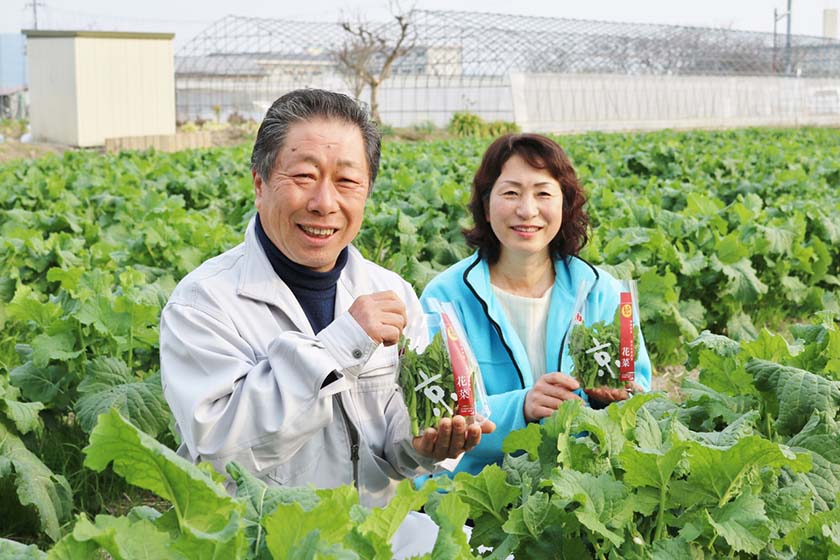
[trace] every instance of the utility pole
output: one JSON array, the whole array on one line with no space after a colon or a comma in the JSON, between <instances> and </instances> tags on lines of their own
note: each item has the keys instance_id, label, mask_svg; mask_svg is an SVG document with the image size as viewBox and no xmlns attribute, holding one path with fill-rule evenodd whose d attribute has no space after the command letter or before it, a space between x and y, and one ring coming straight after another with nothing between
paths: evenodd
<instances>
[{"instance_id":1,"label":"utility pole","mask_svg":"<svg viewBox=\"0 0 840 560\"><path fill-rule=\"evenodd\" d=\"M33 25L33 29L38 29L38 23L37 10L39 6L43 8L47 6L43 2L38 0L31 0L31 2L27 3L25 7L32 7Z\"/></svg>"},{"instance_id":2,"label":"utility pole","mask_svg":"<svg viewBox=\"0 0 840 560\"><path fill-rule=\"evenodd\" d=\"M787 38L785 41L785 74L790 75L793 68L791 68L790 63L790 17L791 13L790 4L793 0L788 0L788 27ZM34 2L35 0L31 0Z\"/></svg>"},{"instance_id":3,"label":"utility pole","mask_svg":"<svg viewBox=\"0 0 840 560\"><path fill-rule=\"evenodd\" d=\"M781 19L786 18L786 57L785 73L789 75L792 71L791 64L791 8L792 0L787 0L787 12L779 13L777 9L774 8L773 42L773 67L776 72L777 34L778 36L777 25Z\"/></svg>"}]
</instances>

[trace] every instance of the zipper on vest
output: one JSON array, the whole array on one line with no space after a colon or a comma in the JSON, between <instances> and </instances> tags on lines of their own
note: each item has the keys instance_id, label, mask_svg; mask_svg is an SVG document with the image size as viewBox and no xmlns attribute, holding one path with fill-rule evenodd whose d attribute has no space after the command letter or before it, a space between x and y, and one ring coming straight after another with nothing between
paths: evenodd
<instances>
[{"instance_id":1,"label":"zipper on vest","mask_svg":"<svg viewBox=\"0 0 840 560\"><path fill-rule=\"evenodd\" d=\"M463 275L463 282L479 302L481 307L485 314L487 319L494 328L516 371L523 389L526 387L523 374L515 358L513 353L504 336L500 325L491 317L487 303L479 294L469 281L467 277L470 271L481 261L478 257L475 262L467 268Z\"/></svg>"},{"instance_id":2,"label":"zipper on vest","mask_svg":"<svg viewBox=\"0 0 840 560\"><path fill-rule=\"evenodd\" d=\"M357 490L359 490L359 434L357 429L351 421L342 401L340 393L335 395L338 402L340 410L345 422L350 440L350 456L352 465L353 479L353 483Z\"/></svg>"}]
</instances>

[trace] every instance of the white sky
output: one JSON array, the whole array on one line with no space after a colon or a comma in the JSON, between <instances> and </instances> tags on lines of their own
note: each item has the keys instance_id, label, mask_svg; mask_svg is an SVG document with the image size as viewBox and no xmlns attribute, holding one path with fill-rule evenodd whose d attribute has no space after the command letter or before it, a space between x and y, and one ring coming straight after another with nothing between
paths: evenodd
<instances>
[{"instance_id":1,"label":"white sky","mask_svg":"<svg viewBox=\"0 0 840 560\"><path fill-rule=\"evenodd\" d=\"M317 21L336 21L341 13L362 13L373 19L386 19L389 14L387 0L306 0L300 1L214 0L0 0L0 33L15 32L32 26L32 1L38 1L39 28L155 31L176 33L176 49L214 21L228 14ZM773 9L785 12L787 0L530 0L515 2L508 0L415 0L414 5L420 9L477 11L613 21L708 26L770 32L773 28ZM795 34L822 35L823 10L828 8L840 9L840 0L792 0L792 29ZM779 23L779 32L784 33L785 23L782 19Z\"/></svg>"}]
</instances>

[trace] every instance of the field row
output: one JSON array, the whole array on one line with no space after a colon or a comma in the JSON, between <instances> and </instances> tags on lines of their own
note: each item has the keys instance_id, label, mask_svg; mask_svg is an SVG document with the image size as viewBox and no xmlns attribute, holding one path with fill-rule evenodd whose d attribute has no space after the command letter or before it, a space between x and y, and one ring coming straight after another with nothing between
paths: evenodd
<instances>
[{"instance_id":1,"label":"field row","mask_svg":"<svg viewBox=\"0 0 840 560\"><path fill-rule=\"evenodd\" d=\"M254 210L248 147L191 152L102 155L78 152L0 166L0 496L3 504L20 504L0 511L0 535L57 541L74 512L104 510L112 496L98 487L102 479L86 473L81 452L101 413L114 407L135 426L169 446L174 442L158 376L158 316L176 281L204 260L238 243ZM656 364L704 365L688 345L705 330L728 336L734 346L767 337L763 326L802 338L783 355L754 352L753 356L836 380L839 346L833 320L840 312L840 134L830 129L595 135L560 138L589 194L592 237L582 256L620 276L639 279L642 327ZM380 175L367 207L365 224L356 244L366 256L402 274L419 292L436 273L469 254L459 229L466 226L470 181L487 140L386 144ZM709 384L720 396L703 405L719 411L718 401L745 413L754 408L758 413L730 444L756 429L767 442L781 443L773 401L744 401L722 385ZM680 419L694 431L724 431L738 419L722 413L697 423L691 403L680 405ZM792 323L815 323L825 323L816 363L800 356L817 335L789 330ZM609 476L624 481L619 447L607 459L615 465ZM668 531L670 512L656 518L653 532ZM660 425L669 421L660 408L649 411ZM743 366L726 361L723 377ZM742 481L726 496L736 498L744 488ZM118 480L111 490L120 495L126 485ZM580 470L598 477L608 472Z\"/></svg>"}]
</instances>

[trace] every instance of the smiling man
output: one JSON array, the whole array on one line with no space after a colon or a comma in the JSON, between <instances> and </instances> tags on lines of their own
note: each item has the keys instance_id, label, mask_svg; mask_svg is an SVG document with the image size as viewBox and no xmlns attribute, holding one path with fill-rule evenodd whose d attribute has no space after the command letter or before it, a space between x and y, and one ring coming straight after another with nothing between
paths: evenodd
<instances>
[{"instance_id":1,"label":"smiling man","mask_svg":"<svg viewBox=\"0 0 840 560\"><path fill-rule=\"evenodd\" d=\"M408 414L395 380L398 361L396 346L401 334L420 342L427 337L421 306L411 286L394 273L365 260L351 244L362 224L365 204L378 172L381 137L365 111L348 96L320 90L297 90L283 96L272 105L258 131L251 162L257 214L248 227L242 244L200 265L179 283L162 313L160 351L164 392L184 442L178 452L194 461L210 461L223 473L225 464L235 460L268 483L292 486L312 484L323 488L355 483L363 505L382 506L389 500L399 479L437 470L439 461L455 457L477 445L483 432L492 431L492 422L467 426L463 418L446 419L420 437L410 439Z\"/></svg>"}]
</instances>

